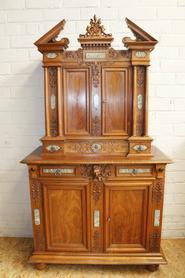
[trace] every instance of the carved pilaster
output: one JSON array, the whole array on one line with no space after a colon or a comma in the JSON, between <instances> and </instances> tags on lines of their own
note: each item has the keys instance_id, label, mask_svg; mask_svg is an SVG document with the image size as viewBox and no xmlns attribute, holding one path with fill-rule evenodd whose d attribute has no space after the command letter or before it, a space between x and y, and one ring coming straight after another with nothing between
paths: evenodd
<instances>
[{"instance_id":1,"label":"carved pilaster","mask_svg":"<svg viewBox=\"0 0 185 278\"><path fill-rule=\"evenodd\" d=\"M34 247L35 251L44 251L45 249L45 242L44 225L43 220L42 201L42 196L41 183L36 180L30 180L30 189L32 208L32 217L33 221L34 241Z\"/></svg>"},{"instance_id":2,"label":"carved pilaster","mask_svg":"<svg viewBox=\"0 0 185 278\"><path fill-rule=\"evenodd\" d=\"M50 135L53 136L57 136L58 134L58 106L57 87L57 67L49 67L48 70L49 84L48 82L49 90L49 96L48 94L49 100L48 99L49 108L50 128Z\"/></svg>"},{"instance_id":3,"label":"carved pilaster","mask_svg":"<svg viewBox=\"0 0 185 278\"><path fill-rule=\"evenodd\" d=\"M150 250L153 252L159 252L160 250L160 233L158 230L157 232L153 232L150 237Z\"/></svg>"}]
</instances>

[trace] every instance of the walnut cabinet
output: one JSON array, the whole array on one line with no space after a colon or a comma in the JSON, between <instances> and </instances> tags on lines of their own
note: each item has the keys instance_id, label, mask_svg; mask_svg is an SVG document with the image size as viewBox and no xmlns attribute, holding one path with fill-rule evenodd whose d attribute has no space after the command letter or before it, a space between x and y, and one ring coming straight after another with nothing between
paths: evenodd
<instances>
[{"instance_id":1,"label":"walnut cabinet","mask_svg":"<svg viewBox=\"0 0 185 278\"><path fill-rule=\"evenodd\" d=\"M22 162L28 164L29 176L33 230L34 250L29 259L29 263L34 263L38 269L43 269L48 264L138 264L146 265L151 270L157 269L160 264L167 264L160 245L161 238L165 169L166 165L171 162L167 157L156 148L151 146L152 139L148 134L148 68L150 64L150 54L157 42L154 38L130 20L126 19L127 24L136 38L123 37L123 42L126 49L116 50L111 47L112 35L106 33L100 19L94 16L87 27L85 35L80 35L78 39L81 46L78 50L68 51L69 38L56 39L64 27L65 19L60 22L38 40L35 44L43 55L45 112L45 135L41 139L42 145L25 158Z\"/></svg>"}]
</instances>

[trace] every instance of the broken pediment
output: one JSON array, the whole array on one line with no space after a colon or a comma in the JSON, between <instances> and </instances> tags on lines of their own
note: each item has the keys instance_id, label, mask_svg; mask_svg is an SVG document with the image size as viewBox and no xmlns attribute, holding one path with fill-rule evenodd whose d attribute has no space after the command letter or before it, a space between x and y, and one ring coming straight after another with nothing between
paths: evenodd
<instances>
[{"instance_id":1,"label":"broken pediment","mask_svg":"<svg viewBox=\"0 0 185 278\"><path fill-rule=\"evenodd\" d=\"M130 49L138 49L142 48L143 49L147 49L152 50L154 47L158 42L158 41L145 31L137 25L132 21L130 19L126 18L125 20L129 29L131 30L134 35L136 39L134 40L128 37L124 37L123 40L124 46Z\"/></svg>"},{"instance_id":2,"label":"broken pediment","mask_svg":"<svg viewBox=\"0 0 185 278\"><path fill-rule=\"evenodd\" d=\"M69 39L67 38L63 38L59 40L57 40L57 38L62 30L64 29L64 26L66 22L64 19L61 21L46 33L39 39L34 43L38 48L38 50L42 53L45 51L53 50L57 51L58 50L63 50L67 48L69 43Z\"/></svg>"}]
</instances>

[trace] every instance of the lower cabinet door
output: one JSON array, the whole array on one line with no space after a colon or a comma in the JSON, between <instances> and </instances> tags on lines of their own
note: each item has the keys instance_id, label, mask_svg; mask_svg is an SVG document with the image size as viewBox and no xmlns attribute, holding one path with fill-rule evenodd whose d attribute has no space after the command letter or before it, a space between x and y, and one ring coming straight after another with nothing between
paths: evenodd
<instances>
[{"instance_id":1,"label":"lower cabinet door","mask_svg":"<svg viewBox=\"0 0 185 278\"><path fill-rule=\"evenodd\" d=\"M43 193L45 225L46 232L47 250L60 251L89 251L89 238L88 236L89 232L88 230L89 226L87 218L87 214L89 210L88 205L88 184L81 182L83 183L68 182L43 182Z\"/></svg>"},{"instance_id":2,"label":"lower cabinet door","mask_svg":"<svg viewBox=\"0 0 185 278\"><path fill-rule=\"evenodd\" d=\"M148 217L150 213L149 210L149 193L151 188L152 182L125 182L121 183L111 182L105 184L105 252L145 252L147 247L147 229Z\"/></svg>"}]
</instances>

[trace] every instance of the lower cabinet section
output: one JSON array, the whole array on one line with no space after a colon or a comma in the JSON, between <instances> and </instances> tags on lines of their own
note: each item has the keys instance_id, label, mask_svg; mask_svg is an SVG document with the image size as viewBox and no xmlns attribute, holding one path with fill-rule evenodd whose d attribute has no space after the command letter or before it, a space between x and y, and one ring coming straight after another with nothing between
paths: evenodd
<instances>
[{"instance_id":1,"label":"lower cabinet section","mask_svg":"<svg viewBox=\"0 0 185 278\"><path fill-rule=\"evenodd\" d=\"M131 171L131 165L127 170L125 166L121 174L117 175L117 166L111 165L86 165L80 168L76 164L74 175L65 170L56 174L50 166L51 170L47 170L47 175L43 176L46 170L41 172L40 167L32 169L36 169L30 173L30 183L32 207L34 238L34 250L33 254L30 258L30 262L41 263L63 263L114 264L158 264L165 263L165 259L161 252L160 244L162 216L164 177L164 167L158 172L154 165L150 166L148 171L146 166L141 167L135 166L137 170ZM61 164L60 169L65 169ZM56 165L54 169L58 169ZM122 169L120 165L118 169Z\"/></svg>"}]
</instances>

